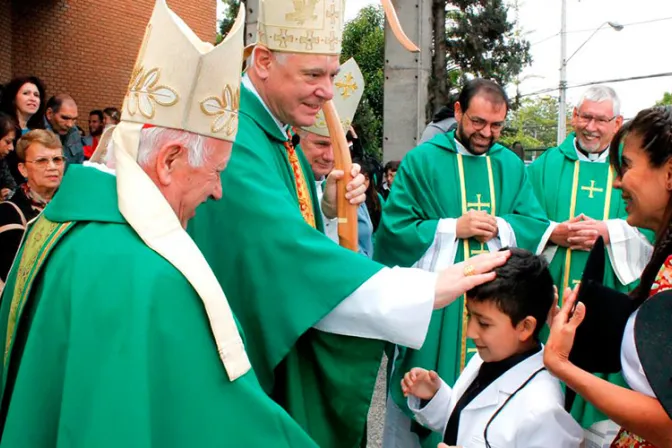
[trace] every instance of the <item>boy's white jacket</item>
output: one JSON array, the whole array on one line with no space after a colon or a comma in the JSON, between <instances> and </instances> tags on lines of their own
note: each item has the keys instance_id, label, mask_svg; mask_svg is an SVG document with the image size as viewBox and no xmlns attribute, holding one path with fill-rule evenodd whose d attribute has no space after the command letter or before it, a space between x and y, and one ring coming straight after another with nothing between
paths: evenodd
<instances>
[{"instance_id":1,"label":"boy's white jacket","mask_svg":"<svg viewBox=\"0 0 672 448\"><path fill-rule=\"evenodd\" d=\"M564 398L559 381L545 370L538 374L512 398L490 424L488 431L488 439L490 448L578 448L583 440L583 430L564 408ZM491 384L469 403L462 411L458 432L457 445L466 448L478 448L485 447L484 430L491 418L510 396L543 366L543 348L540 352L524 360L506 372ZM441 387L435 396L424 408L420 409L420 399L410 396L408 400L409 407L414 412L418 422L434 431L444 434L450 416L457 402L475 378L483 361L476 353L458 379L453 389L443 382Z\"/></svg>"}]
</instances>

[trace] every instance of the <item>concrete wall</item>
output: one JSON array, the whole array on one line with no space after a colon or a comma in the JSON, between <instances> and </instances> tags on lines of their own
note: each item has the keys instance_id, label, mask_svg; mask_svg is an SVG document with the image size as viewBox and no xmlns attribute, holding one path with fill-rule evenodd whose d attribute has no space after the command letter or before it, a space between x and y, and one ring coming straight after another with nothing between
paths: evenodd
<instances>
[{"instance_id":1,"label":"concrete wall","mask_svg":"<svg viewBox=\"0 0 672 448\"><path fill-rule=\"evenodd\" d=\"M93 109L100 109L110 106L121 107L130 76L145 29L154 5L154 0L12 0L11 49L11 76L34 75L41 77L46 84L48 96L63 92L71 93L79 105L79 125L88 130L88 112ZM167 0L168 6L184 19L200 38L214 43L216 35L216 0ZM6 46L7 28L2 27L2 10L0 6L0 50ZM0 66L0 82L6 82L10 77L9 73Z\"/></svg>"}]
</instances>

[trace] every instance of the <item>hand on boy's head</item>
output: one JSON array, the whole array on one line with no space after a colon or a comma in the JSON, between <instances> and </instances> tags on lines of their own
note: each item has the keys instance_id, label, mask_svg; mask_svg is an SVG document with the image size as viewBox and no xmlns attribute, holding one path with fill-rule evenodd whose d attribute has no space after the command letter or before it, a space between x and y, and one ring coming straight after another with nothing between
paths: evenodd
<instances>
[{"instance_id":1,"label":"hand on boy's head","mask_svg":"<svg viewBox=\"0 0 672 448\"><path fill-rule=\"evenodd\" d=\"M480 255L472 258L467 261L451 266L440 273L437 279L435 294L435 309L440 309L450 304L468 291L481 284L489 282L495 279L496 275L493 270L500 266L504 265L512 253L508 250Z\"/></svg>"},{"instance_id":2,"label":"hand on boy's head","mask_svg":"<svg viewBox=\"0 0 672 448\"><path fill-rule=\"evenodd\" d=\"M550 335L545 347L544 354L544 362L546 366L552 373L556 373L569 363L569 357L573 344L576 330L583 320L585 316L585 305L579 302L574 309L578 293L579 285L573 290L567 288L564 293L563 298L563 306L554 318L550 331Z\"/></svg>"},{"instance_id":3,"label":"hand on boy's head","mask_svg":"<svg viewBox=\"0 0 672 448\"><path fill-rule=\"evenodd\" d=\"M405 375L401 382L402 391L405 397L412 395L424 400L431 400L437 393L441 385L441 381L436 372L427 370L422 368L414 368Z\"/></svg>"}]
</instances>

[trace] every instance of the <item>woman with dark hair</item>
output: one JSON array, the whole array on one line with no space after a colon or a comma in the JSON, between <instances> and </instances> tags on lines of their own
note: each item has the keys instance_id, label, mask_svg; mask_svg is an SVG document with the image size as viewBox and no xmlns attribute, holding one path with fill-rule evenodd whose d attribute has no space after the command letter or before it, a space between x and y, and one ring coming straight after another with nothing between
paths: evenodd
<instances>
[{"instance_id":1,"label":"woman with dark hair","mask_svg":"<svg viewBox=\"0 0 672 448\"><path fill-rule=\"evenodd\" d=\"M44 83L38 78L34 76L26 76L12 79L5 87L0 104L0 110L13 118L16 125L14 144L15 148L19 138L24 134L33 129L44 129L44 116L46 108L46 89ZM18 185L23 179L18 169L18 160L15 152L6 157L6 161L13 178Z\"/></svg>"},{"instance_id":2,"label":"woman with dark hair","mask_svg":"<svg viewBox=\"0 0 672 448\"><path fill-rule=\"evenodd\" d=\"M121 117L120 110L114 107L108 107L103 110L103 118L104 126L115 125L119 124Z\"/></svg>"},{"instance_id":3,"label":"woman with dark hair","mask_svg":"<svg viewBox=\"0 0 672 448\"><path fill-rule=\"evenodd\" d=\"M15 124L12 118L7 114L0 112L0 201L4 201L8 199L13 191L16 187L16 185L5 160L8 155L14 150L15 130Z\"/></svg>"},{"instance_id":4,"label":"woman with dark hair","mask_svg":"<svg viewBox=\"0 0 672 448\"><path fill-rule=\"evenodd\" d=\"M644 369L635 334L637 315L652 295L672 288L672 108L658 107L642 111L616 134L610 147L610 161L616 175L612 186L621 190L627 203L628 221L630 225L654 230L657 236L654 252L642 275L638 288L631 295L633 308L640 306L629 318L624 332L620 349L623 375L632 390L614 385L582 369L569 360L576 332L591 306L580 303L572 309L577 300L577 291L566 291L562 309L553 321L550 336L546 345L544 358L547 369L622 428L611 447L618 448L672 447L672 418L661 404L661 393ZM660 347L659 357L670 353L668 340L667 347ZM661 359L662 365L671 366L672 359ZM668 375L665 393L669 396L670 386ZM610 319L608 315L600 315L598 319ZM608 344L615 341L599 341ZM587 294L583 300L589 301Z\"/></svg>"},{"instance_id":5,"label":"woman with dark hair","mask_svg":"<svg viewBox=\"0 0 672 448\"><path fill-rule=\"evenodd\" d=\"M369 163L362 161L361 164L361 173L365 176L366 194L366 201L365 201L373 228L374 233L377 229L381 218L382 210L382 202L380 196L375 187L374 172Z\"/></svg>"}]
</instances>

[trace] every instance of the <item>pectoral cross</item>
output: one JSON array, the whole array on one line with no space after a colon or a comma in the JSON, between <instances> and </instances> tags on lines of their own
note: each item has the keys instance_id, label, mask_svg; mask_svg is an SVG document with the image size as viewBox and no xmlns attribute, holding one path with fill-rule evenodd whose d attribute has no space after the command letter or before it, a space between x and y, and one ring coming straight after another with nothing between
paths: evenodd
<instances>
[{"instance_id":1,"label":"pectoral cross","mask_svg":"<svg viewBox=\"0 0 672 448\"><path fill-rule=\"evenodd\" d=\"M344 80L335 83L335 86L339 89L341 89L341 93L340 93L343 98L347 98L351 96L352 92L356 91L358 89L358 85L354 82L353 78L352 73L347 73Z\"/></svg>"},{"instance_id":2,"label":"pectoral cross","mask_svg":"<svg viewBox=\"0 0 672 448\"><path fill-rule=\"evenodd\" d=\"M483 211L482 210L483 207L487 207L489 208L491 206L490 203L485 203L481 202L481 198L482 196L481 194L477 194L477 202L475 203L467 203L467 208L474 207L479 211Z\"/></svg>"},{"instance_id":3,"label":"pectoral cross","mask_svg":"<svg viewBox=\"0 0 672 448\"><path fill-rule=\"evenodd\" d=\"M591 183L590 187L584 186L580 187L582 191L588 191L589 193L589 198L592 199L594 198L594 192L603 192L604 190L605 189L595 187L595 181L591 179Z\"/></svg>"},{"instance_id":4,"label":"pectoral cross","mask_svg":"<svg viewBox=\"0 0 672 448\"><path fill-rule=\"evenodd\" d=\"M471 255L477 255L489 253L489 250L486 248L484 243L481 243L480 249L475 250L471 250L469 251Z\"/></svg>"}]
</instances>

